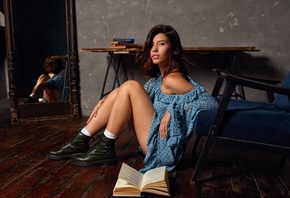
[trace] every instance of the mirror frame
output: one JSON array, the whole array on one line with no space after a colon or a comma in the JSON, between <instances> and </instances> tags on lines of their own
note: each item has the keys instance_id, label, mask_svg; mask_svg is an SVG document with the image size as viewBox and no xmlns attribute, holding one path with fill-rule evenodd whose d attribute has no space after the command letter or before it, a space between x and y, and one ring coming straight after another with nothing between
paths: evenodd
<instances>
[{"instance_id":1,"label":"mirror frame","mask_svg":"<svg viewBox=\"0 0 290 198\"><path fill-rule=\"evenodd\" d=\"M59 119L76 118L80 117L80 107L79 103L80 99L79 88L79 78L78 57L77 44L76 27L76 23L75 0L65 0L66 4L66 21L67 43L68 64L69 82L69 101L65 103L33 104L19 105L17 93L16 68L17 61L15 57L15 39L13 21L13 0L4 0L5 31L6 43L6 51L8 68L9 92L10 105L11 123L16 124L22 122L33 121L52 120Z\"/></svg>"}]
</instances>

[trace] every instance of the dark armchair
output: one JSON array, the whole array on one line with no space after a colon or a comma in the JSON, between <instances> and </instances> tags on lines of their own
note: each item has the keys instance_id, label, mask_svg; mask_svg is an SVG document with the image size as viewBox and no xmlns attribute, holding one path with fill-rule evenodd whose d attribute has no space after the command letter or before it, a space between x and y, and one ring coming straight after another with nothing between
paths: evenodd
<instances>
[{"instance_id":1,"label":"dark armchair","mask_svg":"<svg viewBox=\"0 0 290 198\"><path fill-rule=\"evenodd\" d=\"M194 173L192 177L191 183L196 183L200 172L201 171L206 157L215 140L220 139L228 141L234 141L240 144L245 144L247 148L262 149L268 152L273 152L281 155L282 159L281 164L290 154L290 72L280 86L275 84L279 81L273 81L250 78L229 73L223 71L215 70L218 76L212 95L217 98L219 105L218 110L207 110L200 112L195 124L195 132L197 136L193 149L194 153L201 137L206 135L206 140L199 156ZM268 102L260 102L232 99L236 86L241 86L266 91L269 99L274 101ZM225 82L224 90L221 97L218 97L219 92L224 82Z\"/></svg>"}]
</instances>

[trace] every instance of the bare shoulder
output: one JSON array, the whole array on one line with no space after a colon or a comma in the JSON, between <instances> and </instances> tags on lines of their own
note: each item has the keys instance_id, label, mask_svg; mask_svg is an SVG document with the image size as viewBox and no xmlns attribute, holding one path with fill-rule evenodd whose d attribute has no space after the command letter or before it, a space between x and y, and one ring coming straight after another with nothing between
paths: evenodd
<instances>
[{"instance_id":1,"label":"bare shoulder","mask_svg":"<svg viewBox=\"0 0 290 198\"><path fill-rule=\"evenodd\" d=\"M188 80L182 73L178 72L173 72L164 77L162 83L162 91L168 94L183 94L188 92L195 87L194 86L194 85L189 82Z\"/></svg>"}]
</instances>

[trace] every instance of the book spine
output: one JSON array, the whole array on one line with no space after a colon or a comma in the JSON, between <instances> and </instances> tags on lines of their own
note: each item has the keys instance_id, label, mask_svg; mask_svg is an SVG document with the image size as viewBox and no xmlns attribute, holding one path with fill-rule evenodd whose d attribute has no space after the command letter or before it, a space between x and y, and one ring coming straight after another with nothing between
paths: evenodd
<instances>
[{"instance_id":1,"label":"book spine","mask_svg":"<svg viewBox=\"0 0 290 198\"><path fill-rule=\"evenodd\" d=\"M131 38L113 38L113 41L117 41L119 43L134 43L135 41L135 39Z\"/></svg>"}]
</instances>

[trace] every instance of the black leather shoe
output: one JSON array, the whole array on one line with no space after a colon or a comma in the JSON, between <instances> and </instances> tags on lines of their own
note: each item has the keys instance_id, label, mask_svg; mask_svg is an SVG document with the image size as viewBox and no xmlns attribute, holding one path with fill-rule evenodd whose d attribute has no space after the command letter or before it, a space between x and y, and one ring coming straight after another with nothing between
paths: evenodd
<instances>
[{"instance_id":1,"label":"black leather shoe","mask_svg":"<svg viewBox=\"0 0 290 198\"><path fill-rule=\"evenodd\" d=\"M114 145L115 140L107 138L103 133L99 137L98 141L94 147L90 149L87 153L79 155L73 158L72 158L71 162L75 165L82 166L92 166L96 165L103 164L109 165L117 163L117 157L115 152Z\"/></svg>"},{"instance_id":2,"label":"black leather shoe","mask_svg":"<svg viewBox=\"0 0 290 198\"><path fill-rule=\"evenodd\" d=\"M85 153L89 150L89 142L91 138L92 137L87 136L80 132L78 132L75 138L69 142L65 144L60 148L62 149L50 151L47 155L47 156L49 159L58 160L63 160L70 159L78 155Z\"/></svg>"},{"instance_id":3,"label":"black leather shoe","mask_svg":"<svg viewBox=\"0 0 290 198\"><path fill-rule=\"evenodd\" d=\"M38 98L28 97L24 102L24 104L33 103L38 103L39 102Z\"/></svg>"}]
</instances>

